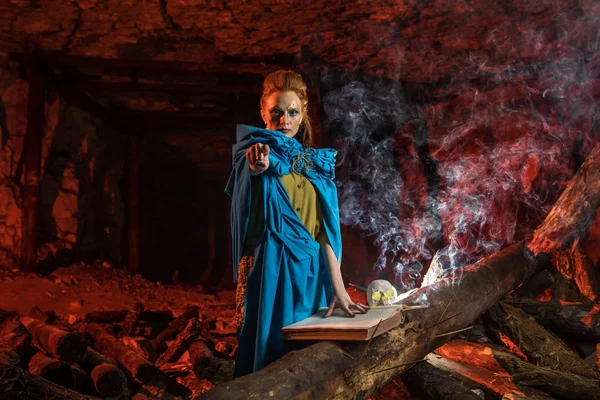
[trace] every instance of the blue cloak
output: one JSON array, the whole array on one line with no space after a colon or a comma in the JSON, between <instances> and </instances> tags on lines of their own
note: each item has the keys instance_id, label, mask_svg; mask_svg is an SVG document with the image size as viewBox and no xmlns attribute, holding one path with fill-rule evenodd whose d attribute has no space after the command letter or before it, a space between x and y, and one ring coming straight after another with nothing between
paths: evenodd
<instances>
[{"instance_id":1,"label":"blue cloak","mask_svg":"<svg viewBox=\"0 0 600 400\"><path fill-rule=\"evenodd\" d=\"M269 169L260 175L263 195L264 227L254 254L254 264L249 274L246 295L244 323L238 339L238 352L235 371L235 377L259 370L267 364L283 356L288 350L286 343L282 338L281 328L310 316L330 302L332 294L329 273L318 242L314 240L294 209L280 178L292 171L300 172L313 184L320 202L322 217L321 229L325 231L337 259L341 261L341 239L337 193L334 179L336 149L305 149L297 140L286 136L280 132L243 125L237 125L237 143L233 147L233 168L225 191L232 198L231 219L234 277L237 282L237 268L242 255L252 199L250 171L245 155L247 149L255 143L262 143L270 146Z\"/></svg>"}]
</instances>

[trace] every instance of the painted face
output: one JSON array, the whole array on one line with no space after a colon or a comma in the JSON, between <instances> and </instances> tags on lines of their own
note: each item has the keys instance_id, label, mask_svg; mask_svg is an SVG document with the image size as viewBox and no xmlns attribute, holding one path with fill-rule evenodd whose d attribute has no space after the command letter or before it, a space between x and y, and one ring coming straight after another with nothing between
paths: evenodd
<instances>
[{"instance_id":1,"label":"painted face","mask_svg":"<svg viewBox=\"0 0 600 400\"><path fill-rule=\"evenodd\" d=\"M264 100L264 107L260 112L267 126L267 129L280 131L289 137L294 137L298 132L303 116L302 104L297 94L292 91L288 91L280 92L278 91L273 93Z\"/></svg>"}]
</instances>

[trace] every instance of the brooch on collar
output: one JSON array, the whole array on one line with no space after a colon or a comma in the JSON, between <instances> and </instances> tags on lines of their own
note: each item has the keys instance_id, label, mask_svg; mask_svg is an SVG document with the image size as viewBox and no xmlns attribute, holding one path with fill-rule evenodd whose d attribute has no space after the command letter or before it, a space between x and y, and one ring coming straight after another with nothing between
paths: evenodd
<instances>
[{"instance_id":1,"label":"brooch on collar","mask_svg":"<svg viewBox=\"0 0 600 400\"><path fill-rule=\"evenodd\" d=\"M298 149L298 154L292 163L291 167L293 171L299 174L303 172L308 173L314 166L313 162L309 158L310 153L307 151L303 153Z\"/></svg>"}]
</instances>

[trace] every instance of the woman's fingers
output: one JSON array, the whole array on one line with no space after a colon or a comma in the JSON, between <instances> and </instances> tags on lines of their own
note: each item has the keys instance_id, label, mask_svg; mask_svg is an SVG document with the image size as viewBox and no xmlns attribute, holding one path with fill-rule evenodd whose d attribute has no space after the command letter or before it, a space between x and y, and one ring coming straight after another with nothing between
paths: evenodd
<instances>
[{"instance_id":1,"label":"woman's fingers","mask_svg":"<svg viewBox=\"0 0 600 400\"><path fill-rule=\"evenodd\" d=\"M368 307L362 304L358 303L355 303L351 305L361 313L366 313L368 309Z\"/></svg>"},{"instance_id":2,"label":"woman's fingers","mask_svg":"<svg viewBox=\"0 0 600 400\"><path fill-rule=\"evenodd\" d=\"M350 309L350 305L343 304L341 308L349 317L355 317L355 315Z\"/></svg>"},{"instance_id":3,"label":"woman's fingers","mask_svg":"<svg viewBox=\"0 0 600 400\"><path fill-rule=\"evenodd\" d=\"M336 301L336 300L334 297L330 303L329 307L324 317L326 318L331 316L335 307Z\"/></svg>"}]
</instances>

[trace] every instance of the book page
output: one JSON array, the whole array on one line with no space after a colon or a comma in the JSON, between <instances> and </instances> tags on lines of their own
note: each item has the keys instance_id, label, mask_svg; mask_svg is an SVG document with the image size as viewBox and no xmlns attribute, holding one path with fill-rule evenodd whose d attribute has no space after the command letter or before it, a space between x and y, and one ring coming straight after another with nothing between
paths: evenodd
<instances>
[{"instance_id":1,"label":"book page","mask_svg":"<svg viewBox=\"0 0 600 400\"><path fill-rule=\"evenodd\" d=\"M320 329L343 330L361 330L368 329L377 325L380 320L389 318L394 313L401 309L401 307L371 307L366 314L355 314L355 317L348 317L344 311L340 309L335 309L331 317L323 318L328 308L321 308L313 315L303 320L282 328L283 331L308 330Z\"/></svg>"}]
</instances>

